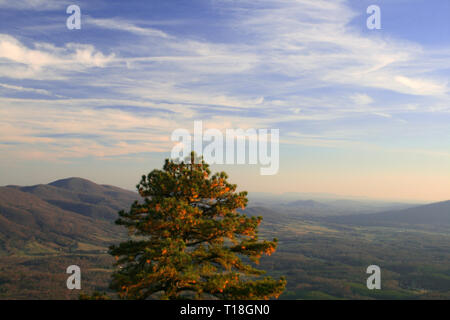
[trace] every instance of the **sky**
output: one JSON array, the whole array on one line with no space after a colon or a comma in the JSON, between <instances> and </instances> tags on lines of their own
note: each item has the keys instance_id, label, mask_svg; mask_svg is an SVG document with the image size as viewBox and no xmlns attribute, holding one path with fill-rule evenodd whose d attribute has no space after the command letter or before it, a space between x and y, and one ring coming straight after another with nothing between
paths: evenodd
<instances>
[{"instance_id":1,"label":"sky","mask_svg":"<svg viewBox=\"0 0 450 320\"><path fill-rule=\"evenodd\" d=\"M316 192L381 199L409 201L437 201L450 199L450 0L279 0L105 1L26 0L22 1L0 0L0 185L30 185L78 175L96 182L134 189L142 174L161 167L174 145L170 135L178 127L193 131L194 121L203 121L203 127L224 130L228 128L277 128L280 133L280 167L277 175L261 176L258 165L213 165L213 170L225 170L241 190L272 192ZM81 8L81 29L68 29L66 8L74 4ZM366 23L369 5L378 5L381 13L381 29L368 29Z\"/></svg>"}]
</instances>

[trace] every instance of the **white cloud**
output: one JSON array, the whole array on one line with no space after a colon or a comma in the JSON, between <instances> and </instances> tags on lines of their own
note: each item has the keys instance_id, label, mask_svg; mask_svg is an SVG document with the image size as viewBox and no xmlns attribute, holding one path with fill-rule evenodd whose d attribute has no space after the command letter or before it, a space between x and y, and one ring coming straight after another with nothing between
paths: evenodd
<instances>
[{"instance_id":1,"label":"white cloud","mask_svg":"<svg viewBox=\"0 0 450 320\"><path fill-rule=\"evenodd\" d=\"M407 88L410 94L425 95L440 95L445 94L448 90L447 83L437 83L436 81L410 78L402 76L396 76L395 81Z\"/></svg>"},{"instance_id":2,"label":"white cloud","mask_svg":"<svg viewBox=\"0 0 450 320\"><path fill-rule=\"evenodd\" d=\"M91 45L87 45L70 43L63 47L56 47L50 44L44 43L36 43L34 48L29 48L13 37L5 34L0 34L0 61L6 61L12 64L4 64L0 65L0 75L5 77L18 78L42 78L47 76L50 78L72 71L81 71L87 68L94 67L103 67L114 60L115 55L111 54L107 56L97 50Z\"/></svg>"},{"instance_id":3,"label":"white cloud","mask_svg":"<svg viewBox=\"0 0 450 320\"><path fill-rule=\"evenodd\" d=\"M55 10L60 9L66 7L71 2L63 0L22 0L18 1L4 0L0 0L0 8L14 9L19 10L39 10L37 11Z\"/></svg>"},{"instance_id":4,"label":"white cloud","mask_svg":"<svg viewBox=\"0 0 450 320\"><path fill-rule=\"evenodd\" d=\"M106 19L94 18L87 16L86 19L86 23L94 25L98 27L107 29L118 30L133 33L139 35L152 37L169 38L171 37L168 34L162 31L152 28L148 28L140 27L132 23L123 20L118 18L114 19Z\"/></svg>"},{"instance_id":5,"label":"white cloud","mask_svg":"<svg viewBox=\"0 0 450 320\"><path fill-rule=\"evenodd\" d=\"M357 93L359 94L355 94L350 97L353 102L357 105L368 105L375 101L368 95L367 94L363 94Z\"/></svg>"},{"instance_id":6,"label":"white cloud","mask_svg":"<svg viewBox=\"0 0 450 320\"><path fill-rule=\"evenodd\" d=\"M0 87L16 91L27 92L31 92L43 95L52 95L52 93L47 90L43 89L27 88L20 86L11 85L2 83L0 83Z\"/></svg>"}]
</instances>

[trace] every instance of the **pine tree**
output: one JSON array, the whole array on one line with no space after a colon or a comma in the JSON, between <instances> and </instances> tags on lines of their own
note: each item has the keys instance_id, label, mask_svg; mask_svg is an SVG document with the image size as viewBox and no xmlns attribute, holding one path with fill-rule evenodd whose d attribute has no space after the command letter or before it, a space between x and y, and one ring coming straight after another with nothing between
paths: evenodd
<instances>
[{"instance_id":1,"label":"pine tree","mask_svg":"<svg viewBox=\"0 0 450 320\"><path fill-rule=\"evenodd\" d=\"M227 175L223 172L212 175L207 164L202 159L195 161L195 156L192 152L190 161L177 162L167 159L162 170L155 169L142 179L137 188L144 201L133 203L128 213L122 210L116 223L128 228L130 240L110 248L110 254L114 256L119 269L113 273L111 287L124 299L144 299L149 298L172 299L262 299L277 298L284 290L286 282L283 277L278 280L262 276L265 272L252 266L250 262L258 263L263 254L270 255L276 250L277 240L269 241L258 240L258 227L261 222L262 217L248 217L237 210L246 208L247 201L247 192L236 193L236 185L227 182Z\"/></svg>"}]
</instances>

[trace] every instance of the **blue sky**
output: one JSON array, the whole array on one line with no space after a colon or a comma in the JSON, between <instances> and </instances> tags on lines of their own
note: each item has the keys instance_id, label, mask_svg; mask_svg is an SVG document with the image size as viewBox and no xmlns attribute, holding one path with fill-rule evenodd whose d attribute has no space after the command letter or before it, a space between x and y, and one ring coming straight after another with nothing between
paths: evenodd
<instances>
[{"instance_id":1,"label":"blue sky","mask_svg":"<svg viewBox=\"0 0 450 320\"><path fill-rule=\"evenodd\" d=\"M435 201L450 198L450 95L448 82L450 71L450 2L446 0L423 1L419 0L309 0L251 1L247 0L143 1L68 1L36 0L14 1L0 0L0 185L42 183L67 176L79 176L132 189L141 175L162 164L173 146L169 136L177 127L192 130L194 120L203 120L205 128L280 128L280 174L261 177L256 166L215 166L229 172L232 180L245 190L275 192L324 192L387 199ZM72 3L81 7L81 30L68 30L66 9ZM367 30L367 6L377 4L381 10L381 30Z\"/></svg>"}]
</instances>

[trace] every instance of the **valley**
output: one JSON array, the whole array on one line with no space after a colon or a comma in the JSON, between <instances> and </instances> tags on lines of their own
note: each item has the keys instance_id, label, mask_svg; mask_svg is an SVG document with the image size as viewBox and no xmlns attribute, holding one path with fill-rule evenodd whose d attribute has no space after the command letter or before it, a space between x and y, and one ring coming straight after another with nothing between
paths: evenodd
<instances>
[{"instance_id":1,"label":"valley","mask_svg":"<svg viewBox=\"0 0 450 320\"><path fill-rule=\"evenodd\" d=\"M279 238L279 247L271 257L263 257L260 266L274 276L285 275L288 282L281 299L450 299L450 213L448 202L410 207L405 204L392 204L380 213L372 213L368 209L362 214L355 214L356 209L349 215L324 214L324 209L333 210L333 204L323 202L299 201L293 211L278 209L259 203L253 205L251 200L245 214L264 217L260 230L260 237L269 239L275 237ZM80 292L91 293L95 290L108 292L109 276L113 269L113 258L107 254L107 247L126 238L126 232L113 224L117 211L128 207L137 197L136 193L110 186L104 186L79 178L58 180L52 184L27 187L9 186L0 188L0 299L77 299ZM82 290L67 290L65 283L67 278L66 267L73 264L80 266L82 273ZM366 267L373 264L381 267L382 290L370 290L366 288Z\"/></svg>"}]
</instances>

